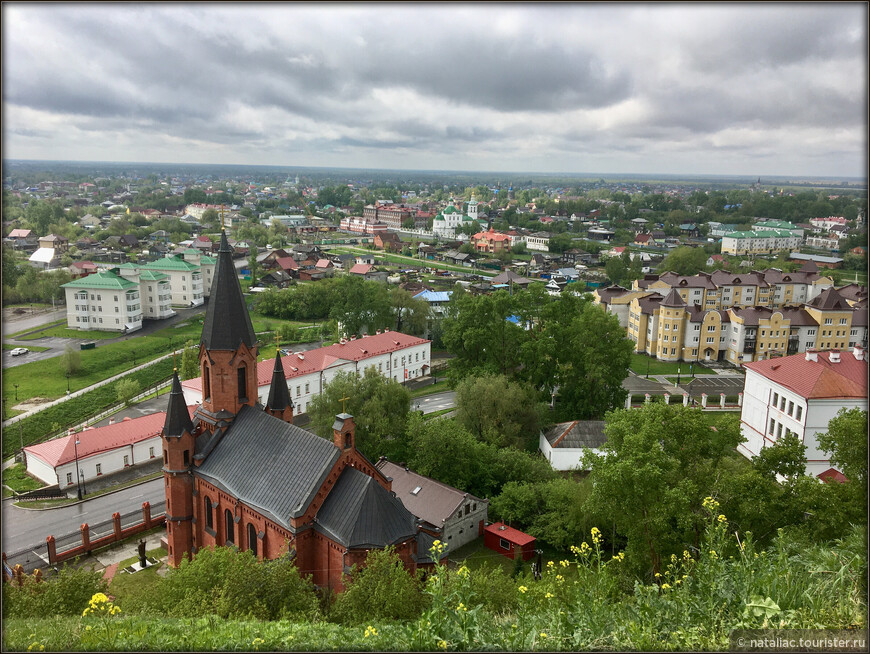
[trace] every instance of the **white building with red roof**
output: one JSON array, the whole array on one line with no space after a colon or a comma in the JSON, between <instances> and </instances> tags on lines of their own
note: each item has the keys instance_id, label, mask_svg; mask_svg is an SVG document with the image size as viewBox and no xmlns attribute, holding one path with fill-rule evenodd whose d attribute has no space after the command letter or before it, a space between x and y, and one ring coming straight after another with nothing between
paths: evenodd
<instances>
[{"instance_id":1,"label":"white building with red roof","mask_svg":"<svg viewBox=\"0 0 870 654\"><path fill-rule=\"evenodd\" d=\"M61 490L74 489L78 481L76 473L76 462L78 462L79 478L83 475L86 481L118 472L128 467L145 463L160 456L162 451L161 432L167 415L164 411L137 418L125 418L121 421L98 428L86 427L81 431L23 448L27 472L49 485L58 484Z\"/></svg>"},{"instance_id":2,"label":"white building with red roof","mask_svg":"<svg viewBox=\"0 0 870 654\"><path fill-rule=\"evenodd\" d=\"M394 331L386 331L358 338L344 339L333 345L283 356L282 361L290 397L294 405L294 415L305 413L312 399L321 393L339 372L354 372L362 375L367 368L371 367L384 377L400 383L428 375L431 364L431 341ZM265 406L274 369L274 357L257 362L258 401ZM202 403L202 379L198 377L181 382L187 405Z\"/></svg>"},{"instance_id":3,"label":"white building with red roof","mask_svg":"<svg viewBox=\"0 0 870 654\"><path fill-rule=\"evenodd\" d=\"M868 366L863 348L857 345L851 351L841 352L835 350L824 352L808 351L804 353L743 364L746 374L741 420L741 433L747 441L738 446L739 451L750 459L785 435L795 433L806 447L807 473L817 477L831 469L828 454L819 449L817 434L827 432L829 422L842 408L868 410L867 383Z\"/></svg>"}]
</instances>

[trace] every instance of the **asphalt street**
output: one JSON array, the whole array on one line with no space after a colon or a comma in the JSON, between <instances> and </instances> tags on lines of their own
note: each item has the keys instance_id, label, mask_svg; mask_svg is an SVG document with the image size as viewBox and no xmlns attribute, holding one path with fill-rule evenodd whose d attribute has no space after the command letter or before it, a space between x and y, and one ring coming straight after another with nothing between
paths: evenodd
<instances>
[{"instance_id":1,"label":"asphalt street","mask_svg":"<svg viewBox=\"0 0 870 654\"><path fill-rule=\"evenodd\" d=\"M412 400L411 405L411 411L417 411L422 410L424 414L427 414L455 407L455 391L446 391L418 398Z\"/></svg>"},{"instance_id":2,"label":"asphalt street","mask_svg":"<svg viewBox=\"0 0 870 654\"><path fill-rule=\"evenodd\" d=\"M10 499L3 500L2 517L2 551L9 553L15 552L30 546L44 543L49 535L60 536L77 532L83 523L95 524L111 519L114 512L124 514L140 509L146 500L152 504L165 501L162 477L129 487L81 502L56 508L37 510L15 507Z\"/></svg>"}]
</instances>

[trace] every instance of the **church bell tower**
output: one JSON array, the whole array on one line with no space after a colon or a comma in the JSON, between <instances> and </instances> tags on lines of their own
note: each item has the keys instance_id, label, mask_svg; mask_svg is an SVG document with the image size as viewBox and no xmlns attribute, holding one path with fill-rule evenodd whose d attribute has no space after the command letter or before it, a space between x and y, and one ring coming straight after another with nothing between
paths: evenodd
<instances>
[{"instance_id":1,"label":"church bell tower","mask_svg":"<svg viewBox=\"0 0 870 654\"><path fill-rule=\"evenodd\" d=\"M167 540L169 565L176 568L181 562L185 553L191 553L193 545L193 482L192 469L195 446L194 428L186 404L176 369L173 374L164 427L162 432L163 458L163 471L165 482Z\"/></svg>"},{"instance_id":2,"label":"church bell tower","mask_svg":"<svg viewBox=\"0 0 870 654\"><path fill-rule=\"evenodd\" d=\"M195 415L204 429L213 431L222 423L230 422L244 406L254 406L258 400L257 357L258 349L253 328L232 258L232 252L226 237L226 232L222 230L216 265L207 312L204 320L199 355L203 400Z\"/></svg>"}]
</instances>

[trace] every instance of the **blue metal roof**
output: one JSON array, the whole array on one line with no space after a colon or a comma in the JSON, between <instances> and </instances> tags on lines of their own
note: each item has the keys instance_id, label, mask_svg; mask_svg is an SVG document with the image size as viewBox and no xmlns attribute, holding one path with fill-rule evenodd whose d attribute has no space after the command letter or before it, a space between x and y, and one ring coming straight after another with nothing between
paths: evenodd
<instances>
[{"instance_id":1,"label":"blue metal roof","mask_svg":"<svg viewBox=\"0 0 870 654\"><path fill-rule=\"evenodd\" d=\"M452 293L452 291L434 291L424 290L414 296L414 299L421 299L430 302L445 302L449 301Z\"/></svg>"}]
</instances>

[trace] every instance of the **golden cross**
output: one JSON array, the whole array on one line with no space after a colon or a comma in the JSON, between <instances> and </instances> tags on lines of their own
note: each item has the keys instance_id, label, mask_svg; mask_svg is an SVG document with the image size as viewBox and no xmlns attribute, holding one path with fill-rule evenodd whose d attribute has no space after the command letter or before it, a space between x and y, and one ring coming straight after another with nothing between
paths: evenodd
<instances>
[{"instance_id":1,"label":"golden cross","mask_svg":"<svg viewBox=\"0 0 870 654\"><path fill-rule=\"evenodd\" d=\"M173 348L173 354L172 352L173 358L173 367L175 372L177 372L176 353L176 352Z\"/></svg>"},{"instance_id":2,"label":"golden cross","mask_svg":"<svg viewBox=\"0 0 870 654\"><path fill-rule=\"evenodd\" d=\"M346 400L351 399L348 397L343 397L345 398L340 398L339 402L340 401L341 401L343 406L342 408L342 412L345 413L346 413L346 403L345 405Z\"/></svg>"},{"instance_id":3,"label":"golden cross","mask_svg":"<svg viewBox=\"0 0 870 654\"><path fill-rule=\"evenodd\" d=\"M221 207L221 227L222 231L225 231L224 220L224 206L222 202Z\"/></svg>"},{"instance_id":4,"label":"golden cross","mask_svg":"<svg viewBox=\"0 0 870 654\"><path fill-rule=\"evenodd\" d=\"M279 333L277 329L276 332L276 354L279 350L280 352L279 341Z\"/></svg>"}]
</instances>

